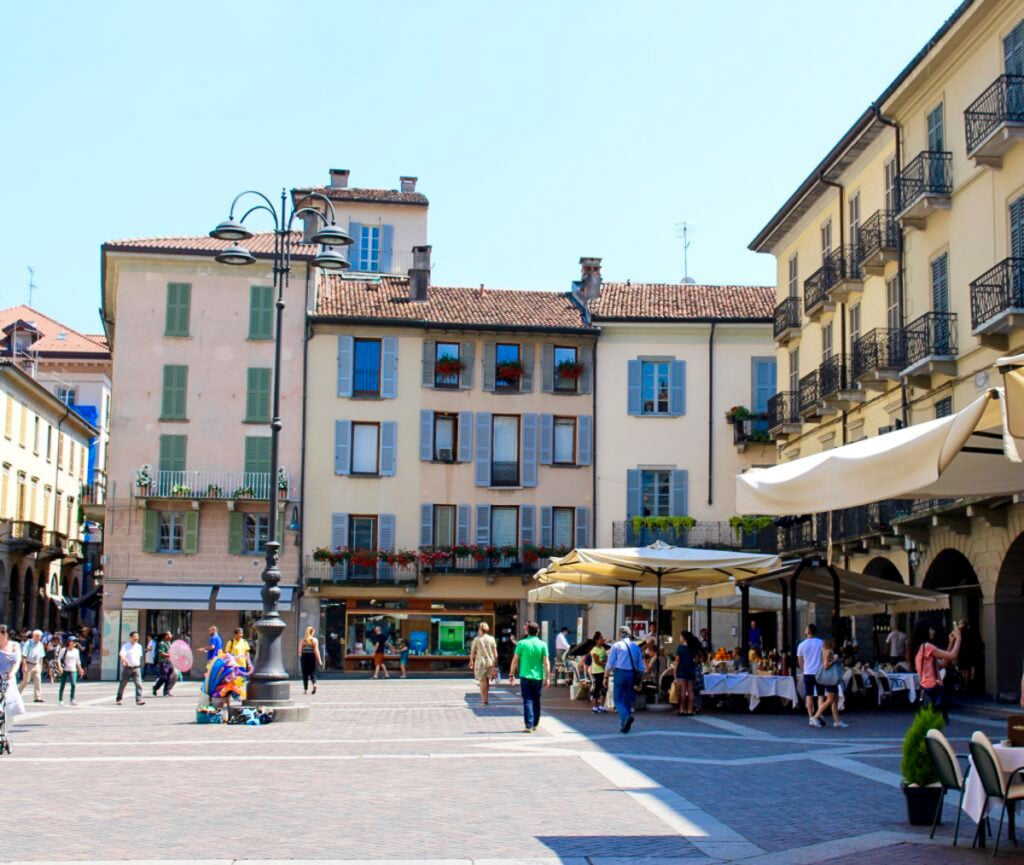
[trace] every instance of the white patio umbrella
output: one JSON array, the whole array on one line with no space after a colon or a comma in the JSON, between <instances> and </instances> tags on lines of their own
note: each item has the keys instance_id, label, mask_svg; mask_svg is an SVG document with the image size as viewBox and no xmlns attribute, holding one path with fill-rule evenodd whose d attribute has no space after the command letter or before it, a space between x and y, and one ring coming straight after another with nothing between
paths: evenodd
<instances>
[{"instance_id":1,"label":"white patio umbrella","mask_svg":"<svg viewBox=\"0 0 1024 865\"><path fill-rule=\"evenodd\" d=\"M629 587L631 591L630 604L634 606L639 602L644 605L653 606L657 604L657 593L655 588L637 588L635 579L628 584L624 582L613 586L596 585L585 583L558 582L546 583L528 591L527 601L531 603L562 604L614 604L616 608L613 617L613 633L617 630L618 624L619 589Z\"/></svg>"}]
</instances>

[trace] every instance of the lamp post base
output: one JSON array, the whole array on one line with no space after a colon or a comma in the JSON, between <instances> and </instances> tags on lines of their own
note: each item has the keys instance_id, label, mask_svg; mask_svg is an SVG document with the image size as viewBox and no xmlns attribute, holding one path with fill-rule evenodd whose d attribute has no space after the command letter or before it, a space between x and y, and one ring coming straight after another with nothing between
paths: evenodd
<instances>
[{"instance_id":1,"label":"lamp post base","mask_svg":"<svg viewBox=\"0 0 1024 865\"><path fill-rule=\"evenodd\" d=\"M309 712L309 705L304 703L296 703L290 700L277 701L273 700L258 700L248 697L242 705L272 710L274 723L291 722L303 722L308 720Z\"/></svg>"}]
</instances>

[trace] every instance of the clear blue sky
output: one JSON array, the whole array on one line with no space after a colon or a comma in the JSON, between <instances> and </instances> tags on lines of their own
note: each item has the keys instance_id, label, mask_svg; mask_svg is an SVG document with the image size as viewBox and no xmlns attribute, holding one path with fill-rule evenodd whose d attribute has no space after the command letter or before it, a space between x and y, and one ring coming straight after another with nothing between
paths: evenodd
<instances>
[{"instance_id":1,"label":"clear blue sky","mask_svg":"<svg viewBox=\"0 0 1024 865\"><path fill-rule=\"evenodd\" d=\"M350 168L353 185L395 187L401 174L417 175L429 199L435 283L563 290L576 275L580 255L603 256L606 279L679 281L683 257L674 224L693 224L689 274L704 282L773 283L773 259L746 251L748 242L805 175L955 8L956 0L721 2L544 2L198 3L5 3L0 16L5 205L0 214L0 305L27 301L27 264L37 268L35 306L85 331L99 330L100 244L111 238L205 232L223 215L233 193L251 185L268 191L326 181L328 167Z\"/></svg>"}]
</instances>

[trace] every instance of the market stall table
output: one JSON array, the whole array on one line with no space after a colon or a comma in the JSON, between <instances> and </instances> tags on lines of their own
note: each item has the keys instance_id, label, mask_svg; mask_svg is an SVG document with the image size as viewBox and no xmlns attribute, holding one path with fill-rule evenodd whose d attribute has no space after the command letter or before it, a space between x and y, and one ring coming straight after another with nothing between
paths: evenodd
<instances>
[{"instance_id":1,"label":"market stall table","mask_svg":"<svg viewBox=\"0 0 1024 865\"><path fill-rule=\"evenodd\" d=\"M749 696L749 711L755 711L761 699L768 697L778 697L789 702L791 706L795 706L797 701L797 691L792 677L787 676L765 675L746 673L706 673L704 677L705 687L702 693L709 696L740 695Z\"/></svg>"},{"instance_id":2,"label":"market stall table","mask_svg":"<svg viewBox=\"0 0 1024 865\"><path fill-rule=\"evenodd\" d=\"M970 771L966 780L966 787L962 805L963 811L976 823L980 821L984 811L986 799L980 778L974 769L973 760L970 760ZM1015 770L1024 768L1024 747L1014 747L997 744L992 745L998 757L1007 780ZM1010 825L1012 833L1014 824L1011 809L1017 807L1012 803L1007 810L1010 815ZM998 818L998 809L995 814Z\"/></svg>"}]
</instances>

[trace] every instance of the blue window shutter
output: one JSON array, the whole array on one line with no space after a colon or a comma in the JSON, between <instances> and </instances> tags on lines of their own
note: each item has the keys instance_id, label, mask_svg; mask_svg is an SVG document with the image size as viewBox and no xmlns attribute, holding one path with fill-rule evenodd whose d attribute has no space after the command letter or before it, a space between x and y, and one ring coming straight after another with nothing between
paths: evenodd
<instances>
[{"instance_id":1,"label":"blue window shutter","mask_svg":"<svg viewBox=\"0 0 1024 865\"><path fill-rule=\"evenodd\" d=\"M540 536L540 546L551 547L553 539L553 508L550 506L541 506Z\"/></svg>"},{"instance_id":2,"label":"blue window shutter","mask_svg":"<svg viewBox=\"0 0 1024 865\"><path fill-rule=\"evenodd\" d=\"M526 344L522 346L522 363L524 371L520 383L520 392L525 393L533 392L535 353L535 346L532 344Z\"/></svg>"},{"instance_id":3,"label":"blue window shutter","mask_svg":"<svg viewBox=\"0 0 1024 865\"><path fill-rule=\"evenodd\" d=\"M496 343L492 342L484 342L483 347L482 387L484 391L495 391L496 367Z\"/></svg>"},{"instance_id":4,"label":"blue window shutter","mask_svg":"<svg viewBox=\"0 0 1024 865\"><path fill-rule=\"evenodd\" d=\"M381 398L395 398L397 394L397 360L398 348L397 337L383 337L382 342L381 388Z\"/></svg>"},{"instance_id":5,"label":"blue window shutter","mask_svg":"<svg viewBox=\"0 0 1024 865\"><path fill-rule=\"evenodd\" d=\"M768 401L775 393L776 361L774 358L753 358L752 391L751 408L756 413L766 413Z\"/></svg>"},{"instance_id":6,"label":"blue window shutter","mask_svg":"<svg viewBox=\"0 0 1024 865\"><path fill-rule=\"evenodd\" d=\"M433 450L434 444L433 440L434 430L434 412L430 410L420 410L420 457L421 461L431 461L433 458Z\"/></svg>"},{"instance_id":7,"label":"blue window shutter","mask_svg":"<svg viewBox=\"0 0 1024 865\"><path fill-rule=\"evenodd\" d=\"M434 508L433 504L421 504L421 511L420 543L421 547L429 547L433 545L433 524Z\"/></svg>"},{"instance_id":8,"label":"blue window shutter","mask_svg":"<svg viewBox=\"0 0 1024 865\"><path fill-rule=\"evenodd\" d=\"M575 542L577 548L586 547L590 545L589 518L589 508L585 507L576 507L575 512L575 529L576 537Z\"/></svg>"},{"instance_id":9,"label":"blue window shutter","mask_svg":"<svg viewBox=\"0 0 1024 865\"><path fill-rule=\"evenodd\" d=\"M490 505L476 505L476 527L475 544L481 546L486 546L490 544Z\"/></svg>"},{"instance_id":10,"label":"blue window shutter","mask_svg":"<svg viewBox=\"0 0 1024 865\"><path fill-rule=\"evenodd\" d=\"M685 361L672 361L670 365L669 385L669 414L674 415L684 415L686 411L685 394Z\"/></svg>"},{"instance_id":11,"label":"blue window shutter","mask_svg":"<svg viewBox=\"0 0 1024 865\"><path fill-rule=\"evenodd\" d=\"M538 439L538 416L535 412L522 415L522 464L521 481L523 487L535 487L537 483L538 467L537 463Z\"/></svg>"},{"instance_id":12,"label":"blue window shutter","mask_svg":"<svg viewBox=\"0 0 1024 865\"><path fill-rule=\"evenodd\" d=\"M554 388L554 345L547 343L542 345L542 375L541 392L553 392Z\"/></svg>"},{"instance_id":13,"label":"blue window shutter","mask_svg":"<svg viewBox=\"0 0 1024 865\"><path fill-rule=\"evenodd\" d=\"M577 464L581 466L587 466L591 465L592 459L592 442L593 430L592 417L589 415L581 415L578 419L578 435Z\"/></svg>"},{"instance_id":14,"label":"blue window shutter","mask_svg":"<svg viewBox=\"0 0 1024 865\"><path fill-rule=\"evenodd\" d=\"M394 476L396 471L397 429L397 422L381 422L381 429L380 475L385 476Z\"/></svg>"},{"instance_id":15,"label":"blue window shutter","mask_svg":"<svg viewBox=\"0 0 1024 865\"><path fill-rule=\"evenodd\" d=\"M579 348L579 356L583 371L579 379L578 392L582 394L591 394L593 378L593 356L594 348L587 346Z\"/></svg>"},{"instance_id":16,"label":"blue window shutter","mask_svg":"<svg viewBox=\"0 0 1024 865\"><path fill-rule=\"evenodd\" d=\"M331 536L331 549L338 550L348 545L348 513L333 513L332 517ZM332 580L346 579L347 574L347 563L338 563L332 567Z\"/></svg>"},{"instance_id":17,"label":"blue window shutter","mask_svg":"<svg viewBox=\"0 0 1024 865\"><path fill-rule=\"evenodd\" d=\"M672 516L688 516L688 470L672 470L670 474L670 504Z\"/></svg>"},{"instance_id":18,"label":"blue window shutter","mask_svg":"<svg viewBox=\"0 0 1024 865\"><path fill-rule=\"evenodd\" d=\"M470 411L460 411L458 417L458 427L457 431L458 447L457 462L468 463L473 461L473 413Z\"/></svg>"},{"instance_id":19,"label":"blue window shutter","mask_svg":"<svg viewBox=\"0 0 1024 865\"><path fill-rule=\"evenodd\" d=\"M435 387L436 340L424 340L422 346L421 382L421 386L426 387Z\"/></svg>"},{"instance_id":20,"label":"blue window shutter","mask_svg":"<svg viewBox=\"0 0 1024 865\"><path fill-rule=\"evenodd\" d=\"M339 335L337 396L342 397L351 397L353 385L354 337L350 335Z\"/></svg>"},{"instance_id":21,"label":"blue window shutter","mask_svg":"<svg viewBox=\"0 0 1024 865\"><path fill-rule=\"evenodd\" d=\"M381 234L379 258L380 264L380 272L385 273L391 273L393 257L392 257L394 241L394 226L389 224L384 224L381 228Z\"/></svg>"},{"instance_id":22,"label":"blue window shutter","mask_svg":"<svg viewBox=\"0 0 1024 865\"><path fill-rule=\"evenodd\" d=\"M541 421L540 452L540 463L544 465L551 465L553 461L553 414L541 414Z\"/></svg>"},{"instance_id":23,"label":"blue window shutter","mask_svg":"<svg viewBox=\"0 0 1024 865\"><path fill-rule=\"evenodd\" d=\"M522 505L519 510L520 534L520 547L524 546L528 544L536 545L536 509L534 505Z\"/></svg>"},{"instance_id":24,"label":"blue window shutter","mask_svg":"<svg viewBox=\"0 0 1024 865\"><path fill-rule=\"evenodd\" d=\"M627 518L643 515L642 514L641 470L637 469L629 469L627 473Z\"/></svg>"},{"instance_id":25,"label":"blue window shutter","mask_svg":"<svg viewBox=\"0 0 1024 865\"><path fill-rule=\"evenodd\" d=\"M631 415L638 415L642 414L642 364L640 360L628 360L628 413Z\"/></svg>"},{"instance_id":26,"label":"blue window shutter","mask_svg":"<svg viewBox=\"0 0 1024 865\"><path fill-rule=\"evenodd\" d=\"M465 389L469 390L473 388L475 363L475 343L471 341L461 342L460 359L464 365L460 375L459 385L460 389Z\"/></svg>"},{"instance_id":27,"label":"blue window shutter","mask_svg":"<svg viewBox=\"0 0 1024 865\"><path fill-rule=\"evenodd\" d=\"M491 413L479 412L476 414L475 447L476 454L475 477L475 482L477 486L489 487L491 482Z\"/></svg>"},{"instance_id":28,"label":"blue window shutter","mask_svg":"<svg viewBox=\"0 0 1024 865\"><path fill-rule=\"evenodd\" d=\"M352 271L360 271L360 253L362 240L361 233L361 223L349 221L349 234L353 241L346 252L349 259Z\"/></svg>"},{"instance_id":29,"label":"blue window shutter","mask_svg":"<svg viewBox=\"0 0 1024 865\"><path fill-rule=\"evenodd\" d=\"M456 543L460 545L470 545L470 527L471 509L469 504L459 504L457 510Z\"/></svg>"},{"instance_id":30,"label":"blue window shutter","mask_svg":"<svg viewBox=\"0 0 1024 865\"><path fill-rule=\"evenodd\" d=\"M348 420L337 420L335 426L335 475L349 475L351 470L351 448L352 422Z\"/></svg>"},{"instance_id":31,"label":"blue window shutter","mask_svg":"<svg viewBox=\"0 0 1024 865\"><path fill-rule=\"evenodd\" d=\"M396 541L395 528L395 514L379 514L378 519L378 550L394 550ZM386 579L394 579L394 566L383 562L378 562L377 578Z\"/></svg>"}]
</instances>

